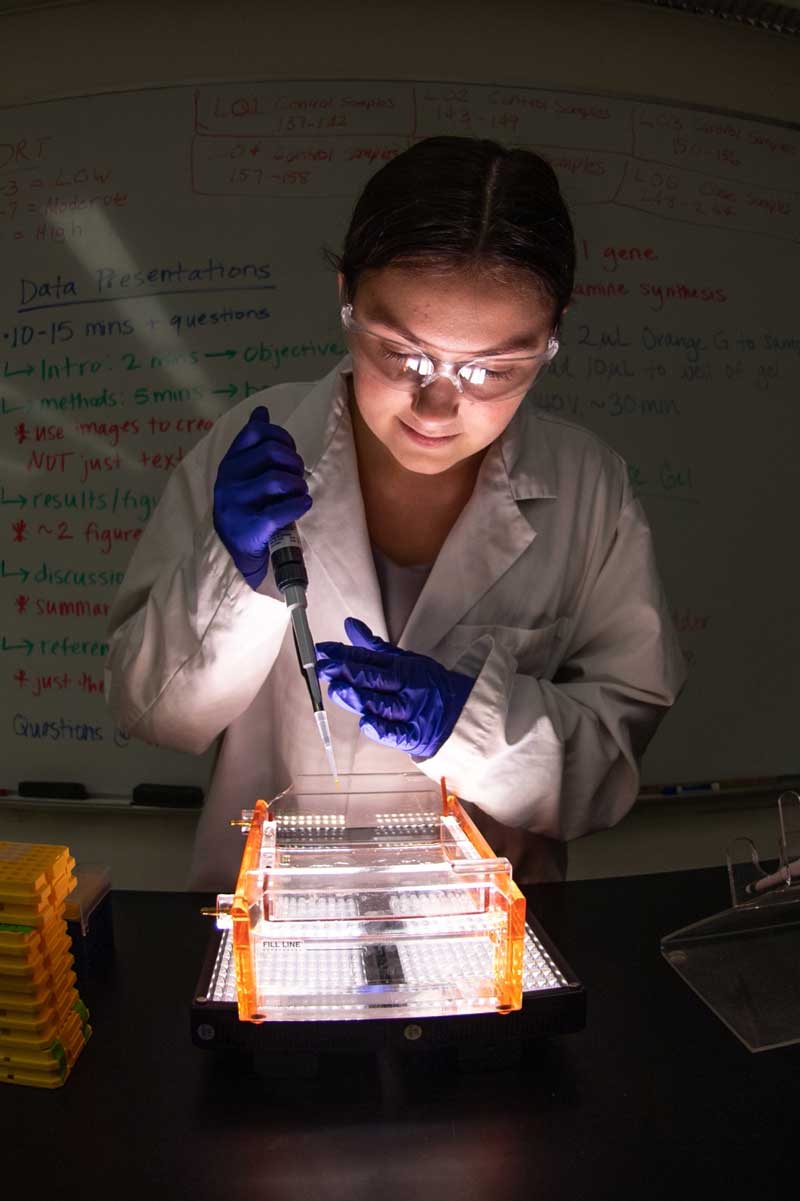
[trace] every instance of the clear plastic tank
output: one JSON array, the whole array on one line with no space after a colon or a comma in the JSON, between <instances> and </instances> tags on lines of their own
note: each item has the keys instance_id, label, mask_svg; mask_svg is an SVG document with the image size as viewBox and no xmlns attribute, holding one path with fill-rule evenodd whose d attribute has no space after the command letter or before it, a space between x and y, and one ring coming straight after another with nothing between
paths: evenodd
<instances>
[{"instance_id":1,"label":"clear plastic tank","mask_svg":"<svg viewBox=\"0 0 800 1201\"><path fill-rule=\"evenodd\" d=\"M421 774L341 777L341 790L335 790L329 777L304 777L271 803L261 800L242 816L248 831L235 893L217 897L218 925L232 929L239 1015L245 1021L329 1020L508 1011L521 1007L526 901L512 879L509 861L496 857L454 796L431 786Z\"/></svg>"}]
</instances>

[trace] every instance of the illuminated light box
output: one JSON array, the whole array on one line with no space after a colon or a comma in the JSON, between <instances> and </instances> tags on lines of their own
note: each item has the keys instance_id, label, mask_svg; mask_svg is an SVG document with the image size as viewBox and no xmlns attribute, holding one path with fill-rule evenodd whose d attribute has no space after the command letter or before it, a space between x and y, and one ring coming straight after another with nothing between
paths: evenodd
<instances>
[{"instance_id":1,"label":"illuminated light box","mask_svg":"<svg viewBox=\"0 0 800 1201\"><path fill-rule=\"evenodd\" d=\"M231 1021L234 1004L239 1027L285 1029L303 1022L303 1047L309 1048L308 1027L319 1027L321 1049L333 1027L407 1026L412 1020L519 1015L525 997L540 991L544 1000L566 1002L568 1009L544 1005L552 1029L581 1028L585 1003L581 985L531 920L526 924L525 899L513 880L510 863L493 852L444 782L438 790L418 773L342 777L339 790L328 777L305 777L271 803L261 800L242 816L247 838L234 893L218 895L216 913L220 934L215 940L193 1004L193 1036L200 1045L232 1041Z\"/></svg>"}]
</instances>

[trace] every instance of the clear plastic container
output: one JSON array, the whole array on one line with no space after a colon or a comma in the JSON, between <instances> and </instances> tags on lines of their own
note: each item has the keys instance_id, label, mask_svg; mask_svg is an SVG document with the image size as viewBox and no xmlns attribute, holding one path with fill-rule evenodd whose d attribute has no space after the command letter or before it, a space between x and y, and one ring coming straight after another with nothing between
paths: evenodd
<instances>
[{"instance_id":1,"label":"clear plastic container","mask_svg":"<svg viewBox=\"0 0 800 1201\"><path fill-rule=\"evenodd\" d=\"M686 982L752 1053L800 1043L800 794L788 789L777 798L778 850L777 871L763 864L756 845L746 835L736 838L726 854L732 907L666 935L660 943L663 956Z\"/></svg>"},{"instance_id":2,"label":"clear plastic container","mask_svg":"<svg viewBox=\"0 0 800 1201\"><path fill-rule=\"evenodd\" d=\"M218 926L232 929L239 1015L245 1021L329 1020L508 1011L521 1007L526 901L512 879L509 861L496 857L455 798L415 774L342 777L338 791L329 777L304 777L273 802L260 801L242 816L248 831L235 893L217 897Z\"/></svg>"}]
</instances>

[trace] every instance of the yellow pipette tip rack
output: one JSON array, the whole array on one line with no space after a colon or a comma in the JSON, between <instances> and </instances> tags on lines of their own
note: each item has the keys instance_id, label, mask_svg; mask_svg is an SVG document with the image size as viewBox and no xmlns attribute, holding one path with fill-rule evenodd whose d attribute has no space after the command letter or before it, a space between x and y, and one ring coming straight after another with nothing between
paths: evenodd
<instances>
[{"instance_id":1,"label":"yellow pipette tip rack","mask_svg":"<svg viewBox=\"0 0 800 1201\"><path fill-rule=\"evenodd\" d=\"M0 1083L12 1083L53 1089L63 1084L91 1033L87 1011L75 988L74 960L64 917L67 897L76 886L75 861L66 846L0 841Z\"/></svg>"}]
</instances>

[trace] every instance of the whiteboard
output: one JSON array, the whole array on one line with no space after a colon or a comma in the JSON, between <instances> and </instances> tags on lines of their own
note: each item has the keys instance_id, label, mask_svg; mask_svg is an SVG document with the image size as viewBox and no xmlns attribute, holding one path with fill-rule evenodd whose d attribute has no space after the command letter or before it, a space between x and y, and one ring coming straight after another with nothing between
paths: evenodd
<instances>
[{"instance_id":1,"label":"whiteboard","mask_svg":"<svg viewBox=\"0 0 800 1201\"><path fill-rule=\"evenodd\" d=\"M317 379L344 354L332 274L321 247L339 249L354 200L369 174L418 138L444 133L485 136L538 150L553 162L574 215L578 248L577 288L563 331L562 350L533 395L542 409L588 426L623 454L653 527L659 563L692 674L683 695L646 755L645 782L769 775L797 771L798 654L795 461L800 431L800 335L792 293L800 257L800 134L796 128L668 104L505 86L323 80L186 86L60 100L4 110L0 119L0 415L4 461L0 486L0 638L2 787L30 778L81 780L96 796L126 795L137 782L206 783L210 761L131 741L113 726L102 696L106 617L125 565L174 467L227 407L276 382Z\"/></svg>"}]
</instances>

